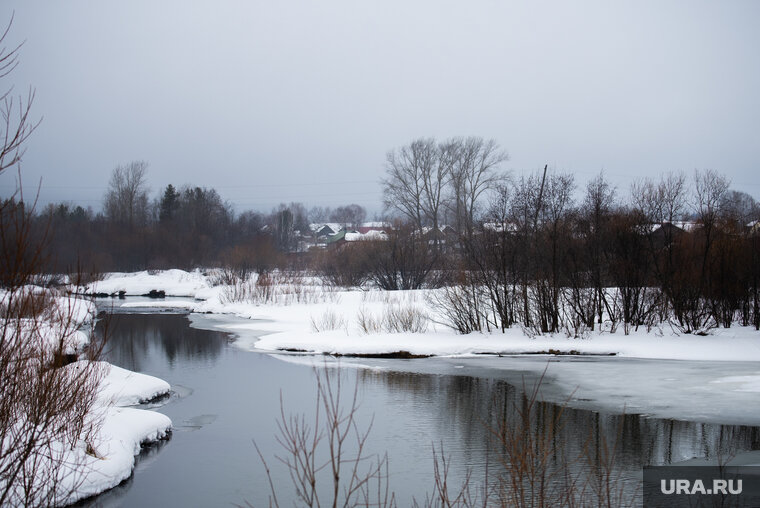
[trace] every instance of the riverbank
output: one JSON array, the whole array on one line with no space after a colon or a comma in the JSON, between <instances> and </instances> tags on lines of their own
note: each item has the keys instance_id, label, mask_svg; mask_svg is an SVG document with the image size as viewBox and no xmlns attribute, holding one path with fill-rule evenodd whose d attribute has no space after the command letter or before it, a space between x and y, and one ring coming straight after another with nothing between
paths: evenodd
<instances>
[{"instance_id":1,"label":"riverbank","mask_svg":"<svg viewBox=\"0 0 760 508\"><path fill-rule=\"evenodd\" d=\"M122 291L126 296L147 294L151 290L162 291L169 297L193 297L189 299L152 300L113 300L113 304L127 309L156 308L184 309L190 312L234 315L251 320L249 324L235 324L229 331L255 330L266 335L240 345L267 351L284 351L351 356L380 356L397 355L401 357L498 355L585 355L651 359L701 361L760 361L760 332L750 327L714 328L706 335L683 334L666 322L647 331L644 327L625 334L622 325L615 330L587 331L572 337L565 333L532 335L519 327L482 333L459 334L444 324L445 319L430 302L436 290L399 291L361 290L334 290L322 287L317 280L293 290L272 288L269 300L253 295L242 301L231 301L229 285L213 286L209 277L197 271L168 270L151 273L113 274L87 288L87 292L116 294ZM394 320L413 320L408 332ZM760 372L756 387L760 392Z\"/></svg>"},{"instance_id":2,"label":"riverbank","mask_svg":"<svg viewBox=\"0 0 760 508\"><path fill-rule=\"evenodd\" d=\"M72 463L78 464L78 470L69 476L75 491L63 504L70 504L79 500L102 493L118 485L130 477L135 466L135 457L140 453L142 448L170 437L173 423L167 416L154 411L132 407L170 394L170 385L159 378L134 372L103 362L98 362L104 374L94 411L93 418L101 420L96 433L85 450L75 450L78 456Z\"/></svg>"},{"instance_id":3,"label":"riverbank","mask_svg":"<svg viewBox=\"0 0 760 508\"><path fill-rule=\"evenodd\" d=\"M18 471L0 480L0 492L6 492L5 502L12 504L35 504L67 505L111 489L131 476L136 456L143 446L170 437L172 421L162 414L132 406L170 394L170 385L163 380L123 369L102 361L92 362L87 359L92 349L99 349L92 341L97 310L93 302L72 296L63 296L59 291L33 286L27 286L0 293L3 325L3 384L3 412L4 417L2 451L3 461L10 461L8 471Z\"/></svg>"}]
</instances>

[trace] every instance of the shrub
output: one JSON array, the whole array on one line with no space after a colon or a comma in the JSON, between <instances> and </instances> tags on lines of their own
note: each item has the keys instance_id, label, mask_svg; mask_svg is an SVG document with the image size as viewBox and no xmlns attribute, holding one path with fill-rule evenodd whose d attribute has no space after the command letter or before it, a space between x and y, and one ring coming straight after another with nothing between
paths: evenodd
<instances>
[{"instance_id":1,"label":"shrub","mask_svg":"<svg viewBox=\"0 0 760 508\"><path fill-rule=\"evenodd\" d=\"M334 310L329 309L316 319L312 315L310 319L312 331L319 333L320 332L334 330L347 326L343 316L337 314Z\"/></svg>"}]
</instances>

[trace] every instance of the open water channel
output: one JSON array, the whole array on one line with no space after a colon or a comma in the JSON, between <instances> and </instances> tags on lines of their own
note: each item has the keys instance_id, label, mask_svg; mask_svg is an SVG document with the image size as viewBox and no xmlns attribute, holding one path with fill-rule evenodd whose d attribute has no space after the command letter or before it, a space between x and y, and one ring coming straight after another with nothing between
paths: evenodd
<instances>
[{"instance_id":1,"label":"open water channel","mask_svg":"<svg viewBox=\"0 0 760 508\"><path fill-rule=\"evenodd\" d=\"M224 506L241 505L268 506L269 487L253 439L269 462L282 507L290 505L294 495L288 472L274 457L283 453L275 438L282 404L286 415L304 413L309 420L314 413L316 387L315 358L296 355L278 355L247 351L234 345L234 337L213 329L214 322L201 316L155 313L115 313L98 325L108 327L108 360L119 366L163 378L172 385L172 396L151 409L167 414L175 425L171 439L146 449L139 458L133 477L118 487L85 503L90 506ZM421 501L433 486L433 446L442 446L451 459L450 483L457 485L471 468L474 482L482 480L486 466L493 473L503 458L493 432L504 419L516 422L536 379L510 368L492 368L501 358L466 360L428 358L415 360L383 359L328 359L332 372L340 372L344 389L358 386L360 428L372 425L367 452L389 454L390 487L395 491L399 506L408 506L413 496ZM585 457L582 467L594 467L594 461L615 449L614 474L628 490L627 496L636 496L642 465L672 463L696 457L732 456L760 449L760 427L665 419L579 408L582 404L537 403L529 427L535 437L549 431L568 455ZM549 425L561 413L561 426Z\"/></svg>"}]
</instances>

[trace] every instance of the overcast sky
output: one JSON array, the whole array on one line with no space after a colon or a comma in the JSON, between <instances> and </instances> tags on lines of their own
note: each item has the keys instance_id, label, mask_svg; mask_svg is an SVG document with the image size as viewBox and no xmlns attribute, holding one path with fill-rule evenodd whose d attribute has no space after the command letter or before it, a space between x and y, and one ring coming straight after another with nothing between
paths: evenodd
<instances>
[{"instance_id":1,"label":"overcast sky","mask_svg":"<svg viewBox=\"0 0 760 508\"><path fill-rule=\"evenodd\" d=\"M715 169L730 177L734 187L760 198L760 1L442 1L386 0L304 1L68 1L1 0L3 24L16 12L10 40L24 42L20 65L11 77L18 93L30 86L36 88L35 115L44 119L30 141L22 169L27 192L42 179L41 202L67 200L99 210L112 168L133 160L147 160L152 197L169 183L214 187L238 209L269 210L279 202L302 201L308 205L357 203L379 210L386 152L419 137L479 136L496 139L511 156L504 168L518 174L549 166L573 173L581 184L602 170L625 194L633 178L674 170ZM0 177L2 196L12 193L12 174Z\"/></svg>"}]
</instances>

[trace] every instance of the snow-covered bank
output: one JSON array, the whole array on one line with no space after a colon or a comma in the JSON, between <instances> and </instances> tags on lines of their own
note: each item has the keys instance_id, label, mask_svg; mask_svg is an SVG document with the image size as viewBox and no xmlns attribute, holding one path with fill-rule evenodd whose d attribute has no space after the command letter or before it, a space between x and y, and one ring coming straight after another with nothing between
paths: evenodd
<instances>
[{"instance_id":1,"label":"snow-covered bank","mask_svg":"<svg viewBox=\"0 0 760 508\"><path fill-rule=\"evenodd\" d=\"M170 384L155 377L131 371L103 362L97 362L103 373L94 416L100 423L90 445L92 449L83 456L81 447L74 451L80 456L70 462L77 465L77 470L68 477L75 488L73 495L62 504L68 504L109 490L130 477L135 466L135 456L140 453L141 447L167 438L171 432L172 422L168 417L155 411L130 407L170 394Z\"/></svg>"},{"instance_id":2,"label":"snow-covered bank","mask_svg":"<svg viewBox=\"0 0 760 508\"><path fill-rule=\"evenodd\" d=\"M209 287L207 278L198 271L190 272L175 269L162 271L146 271L131 273L116 272L107 274L103 280L90 283L84 289L87 294L117 294L122 291L129 296L137 296L147 294L152 290L164 291L167 296L193 297L200 291Z\"/></svg>"},{"instance_id":3,"label":"snow-covered bank","mask_svg":"<svg viewBox=\"0 0 760 508\"><path fill-rule=\"evenodd\" d=\"M458 335L448 332L440 331L421 334L382 334L359 337L346 334L343 330L316 333L290 332L267 335L256 343L257 348L267 350L284 350L346 355L387 354L405 350L413 355L432 356L465 356L483 354L516 355L521 354L557 354L617 356L636 358L702 361L760 361L760 338L755 330L741 327L725 330L717 330L712 336L706 337L673 334L662 336L640 332L628 336L604 333L590 335L586 338L578 339L555 336L526 337L519 329L509 330L504 333Z\"/></svg>"},{"instance_id":4,"label":"snow-covered bank","mask_svg":"<svg viewBox=\"0 0 760 508\"><path fill-rule=\"evenodd\" d=\"M99 397L104 403L120 407L136 405L149 402L163 396L168 395L171 389L169 383L156 377L127 370L104 362L100 362L106 370L107 374L101 382Z\"/></svg>"},{"instance_id":5,"label":"snow-covered bank","mask_svg":"<svg viewBox=\"0 0 760 508\"><path fill-rule=\"evenodd\" d=\"M632 412L660 417L719 423L760 424L760 408L752 397L760 388L760 333L749 327L713 328L707 336L680 334L667 323L648 333L642 329L625 336L621 326L616 333L588 332L581 338L568 337L563 334L530 337L517 326L502 333L460 335L442 324L442 319L429 303L428 291L325 290L314 282L308 301L300 303L297 299L231 302L223 298L225 287L208 284L187 299L159 300L137 299L113 300L113 305L122 305L127 309L184 309L192 313L193 326L230 332L236 336L238 346L245 349L276 352L285 350L346 355L379 355L404 351L417 355L438 357L411 362L371 359L342 359L340 366L381 369L390 364L395 369L461 375L506 377L508 382L521 384L524 378L538 380L548 365L541 398L564 404L571 398L573 407L619 412ZM424 332L389 333L382 324L383 315L397 308L417 310L428 318ZM322 365L325 359L321 356L277 355L286 360ZM172 293L175 276L167 275L163 284L159 273L155 289ZM573 355L559 358L554 356L556 352Z\"/></svg>"},{"instance_id":6,"label":"snow-covered bank","mask_svg":"<svg viewBox=\"0 0 760 508\"><path fill-rule=\"evenodd\" d=\"M77 465L77 471L66 477L75 487L75 491L63 504L70 504L82 499L107 491L130 477L135 465L135 456L139 454L142 446L168 437L172 427L171 420L163 414L148 410L114 406L101 407L100 417L102 421L97 434L92 443L92 448L87 454L81 447L73 451L77 456L70 462Z\"/></svg>"},{"instance_id":7,"label":"snow-covered bank","mask_svg":"<svg viewBox=\"0 0 760 508\"><path fill-rule=\"evenodd\" d=\"M135 458L144 446L166 438L171 434L172 422L168 417L155 411L131 407L169 393L171 387L163 380L117 367L105 362L98 362L96 367L102 375L98 396L89 418L96 422L94 433L65 454L61 474L60 492L66 492L68 497L58 500L58 505L66 505L104 492L118 485L131 476L135 463ZM66 367L77 368L78 362Z\"/></svg>"},{"instance_id":8,"label":"snow-covered bank","mask_svg":"<svg viewBox=\"0 0 760 508\"><path fill-rule=\"evenodd\" d=\"M168 437L173 424L168 417L153 411L128 407L169 393L171 387L162 380L116 367L104 362L74 361L90 345L97 307L91 302L74 296L65 296L56 290L28 286L0 294L3 324L3 410L12 416L3 428L1 445L3 466L10 465L21 472L0 478L0 491L7 494L3 502L12 505L66 505L112 488L130 476L142 445Z\"/></svg>"},{"instance_id":9,"label":"snow-covered bank","mask_svg":"<svg viewBox=\"0 0 760 508\"><path fill-rule=\"evenodd\" d=\"M442 324L442 318L428 302L429 290L409 291L352 290L326 291L318 285L312 285L307 303L286 299L287 305L274 299L265 303L250 301L231 302L224 298L224 286L213 287L206 276L197 271L190 273L179 270L152 273L110 274L104 281L95 283L111 290L123 290L130 294L142 294L150 290L163 290L167 295L190 296L194 300L118 301L114 305L132 309L185 309L190 312L232 315L248 319L249 323L231 322L227 330L242 336L268 334L253 341L245 339L244 346L267 351L300 351L320 354L361 355L383 355L402 351L421 356L467 356L483 354L517 355L522 354L552 354L611 355L632 358L702 361L760 361L760 333L749 327L715 328L706 336L680 334L667 323L649 332L642 328L625 336L620 326L616 333L602 332L588 332L581 338L568 337L563 333L531 337L517 326L502 332L459 334ZM382 324L385 315L392 309L411 309L424 317L426 323L424 332L389 333Z\"/></svg>"}]
</instances>

